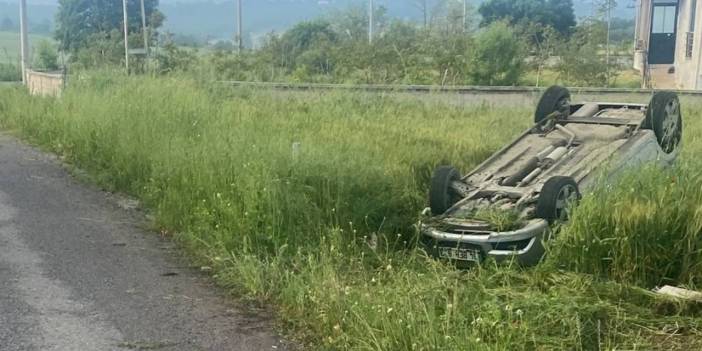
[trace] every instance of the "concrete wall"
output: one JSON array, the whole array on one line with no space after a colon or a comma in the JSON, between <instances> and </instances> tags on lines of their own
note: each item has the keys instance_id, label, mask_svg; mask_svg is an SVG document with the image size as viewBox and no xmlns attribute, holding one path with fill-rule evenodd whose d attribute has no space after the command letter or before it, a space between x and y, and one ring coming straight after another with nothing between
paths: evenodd
<instances>
[{"instance_id":1,"label":"concrete wall","mask_svg":"<svg viewBox=\"0 0 702 351\"><path fill-rule=\"evenodd\" d=\"M25 72L26 76L26 84L29 90L30 94L34 95L49 96L60 96L62 90L65 84L64 73L47 73L28 70Z\"/></svg>"},{"instance_id":2,"label":"concrete wall","mask_svg":"<svg viewBox=\"0 0 702 351\"><path fill-rule=\"evenodd\" d=\"M693 36L693 44L692 57L687 57L687 37L690 30L693 0L678 0L677 33L675 55L675 63L670 65L649 65L646 71L646 65L650 41L652 6L653 0L639 0L637 10L638 14L636 32L637 45L635 55L635 68L640 70L642 74L649 74L649 84L651 88L690 90L702 89L702 80L700 68L702 56L702 0L697 0L695 22Z\"/></svg>"},{"instance_id":3,"label":"concrete wall","mask_svg":"<svg viewBox=\"0 0 702 351\"><path fill-rule=\"evenodd\" d=\"M700 59L702 52L702 0L697 0L697 4L693 36L693 48L691 57L686 57L687 47L687 34L689 34L693 0L681 0L679 6L677 43L675 56L676 76L676 84L675 88L691 90L701 88L698 84Z\"/></svg>"}]
</instances>

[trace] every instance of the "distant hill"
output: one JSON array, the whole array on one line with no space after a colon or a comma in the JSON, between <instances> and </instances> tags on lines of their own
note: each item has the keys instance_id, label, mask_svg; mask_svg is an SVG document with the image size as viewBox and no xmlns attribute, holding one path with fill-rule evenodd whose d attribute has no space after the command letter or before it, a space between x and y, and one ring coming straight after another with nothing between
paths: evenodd
<instances>
[{"instance_id":1,"label":"distant hill","mask_svg":"<svg viewBox=\"0 0 702 351\"><path fill-rule=\"evenodd\" d=\"M57 7L56 3L41 3L29 0L27 8L28 16L28 26L30 31L34 33L48 34L53 31L53 22ZM19 6L17 1L6 1L0 0L0 25L5 19L9 19L15 27L19 27ZM0 28L0 30L6 30L9 28Z\"/></svg>"},{"instance_id":2,"label":"distant hill","mask_svg":"<svg viewBox=\"0 0 702 351\"><path fill-rule=\"evenodd\" d=\"M161 10L166 16L164 29L174 33L203 38L231 38L235 30L235 1L204 0L161 0ZM244 0L244 27L246 32L257 34L273 31L281 31L300 21L314 18L327 13L354 5L363 6L367 5L367 0ZM38 33L50 33L57 6L56 0L29 0L28 11L30 31ZM404 19L417 20L421 19L421 12L413 5L411 0L374 0L377 6L385 6L390 16ZM18 2L14 0L0 0L0 21L7 17L14 23L18 23ZM619 0L619 5L612 15L616 17L634 18L633 0ZM577 17L585 17L592 14L593 8L591 0L574 0ZM469 0L475 9L482 0ZM430 4L437 0L429 0Z\"/></svg>"}]
</instances>

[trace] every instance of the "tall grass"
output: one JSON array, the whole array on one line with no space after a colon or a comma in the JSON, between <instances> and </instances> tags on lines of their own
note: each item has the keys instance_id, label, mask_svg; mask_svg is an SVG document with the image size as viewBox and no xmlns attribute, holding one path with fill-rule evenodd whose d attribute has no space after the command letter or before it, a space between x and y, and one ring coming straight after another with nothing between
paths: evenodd
<instances>
[{"instance_id":1,"label":"tall grass","mask_svg":"<svg viewBox=\"0 0 702 351\"><path fill-rule=\"evenodd\" d=\"M686 163L671 171L667 172L656 169L644 169L635 174L629 174L618 181L618 186L604 186L585 199L574 215L572 223L564 229L554 248L552 260L573 270L594 273L620 281L652 287L664 284L685 284L693 287L700 286L702 274L702 186L700 164L696 161L693 165Z\"/></svg>"},{"instance_id":2,"label":"tall grass","mask_svg":"<svg viewBox=\"0 0 702 351\"><path fill-rule=\"evenodd\" d=\"M21 71L18 65L10 63L6 63L0 62L0 82L15 81L19 81L22 79L21 75Z\"/></svg>"},{"instance_id":3,"label":"tall grass","mask_svg":"<svg viewBox=\"0 0 702 351\"><path fill-rule=\"evenodd\" d=\"M701 319L694 305L657 298L645 289L669 281L695 286L700 276L697 243L699 233L697 207L702 184L692 157L701 147L698 113L687 104L686 152L680 166L671 171L651 170L609 191L601 189L587 198L574 216L572 225L559 234L544 265L530 270L491 264L464 272L428 258L415 246L417 213L425 206L427 180L436 164L453 163L464 169L471 168L527 126L531 108L516 109L450 105L356 93L293 94L203 86L189 80L132 78L98 75L76 82L59 100L31 97L17 89L0 90L0 125L65 157L67 161L91 174L104 187L138 196L155 214L157 228L171 233L205 264L215 267L216 279L240 294L275 305L285 326L315 349L387 350L574 349L697 349L702 346ZM292 143L300 143L299 152L293 153Z\"/></svg>"},{"instance_id":4,"label":"tall grass","mask_svg":"<svg viewBox=\"0 0 702 351\"><path fill-rule=\"evenodd\" d=\"M575 271L591 273L617 281L651 287L667 284L682 284L693 288L702 287L702 165L697 156L702 149L699 103L691 99L684 102L685 136L682 155L672 169L664 170L653 165L634 170L617 179L604 182L578 206L569 225L564 228L552 246L550 262Z\"/></svg>"}]
</instances>

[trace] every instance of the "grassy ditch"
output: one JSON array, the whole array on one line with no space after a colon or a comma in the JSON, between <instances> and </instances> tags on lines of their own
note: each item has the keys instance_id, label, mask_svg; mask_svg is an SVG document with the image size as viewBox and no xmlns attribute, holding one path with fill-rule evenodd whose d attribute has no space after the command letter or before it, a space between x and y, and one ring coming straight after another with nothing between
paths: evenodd
<instances>
[{"instance_id":1,"label":"grassy ditch","mask_svg":"<svg viewBox=\"0 0 702 351\"><path fill-rule=\"evenodd\" d=\"M573 221L549 247L550 254L545 264L530 270L492 264L462 272L430 259L413 246L417 236L413 226L426 202L426 189L433 167L450 162L464 170L477 164L529 124L531 107L519 109L456 106L358 93L290 94L203 86L185 79L118 78L99 74L74 83L60 100L31 97L16 88L0 92L0 125L65 157L67 161L87 171L104 187L138 196L155 214L157 229L170 232L205 264L214 266L217 280L238 293L277 307L284 325L314 349L401 350L698 349L702 347L702 316L695 305L653 297L647 289L662 283L682 283L694 288L700 283L700 209L702 184L694 154L702 149L699 104L685 103L686 151L679 166L672 171L648 170L588 197L574 215Z\"/></svg>"}]
</instances>

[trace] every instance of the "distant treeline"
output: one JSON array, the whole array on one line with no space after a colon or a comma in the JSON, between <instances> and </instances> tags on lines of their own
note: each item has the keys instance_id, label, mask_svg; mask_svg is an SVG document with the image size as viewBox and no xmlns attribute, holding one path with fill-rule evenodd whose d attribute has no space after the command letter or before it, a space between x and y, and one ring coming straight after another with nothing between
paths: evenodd
<instances>
[{"instance_id":1,"label":"distant treeline","mask_svg":"<svg viewBox=\"0 0 702 351\"><path fill-rule=\"evenodd\" d=\"M479 8L480 16L475 14L464 20L461 3L453 2L434 12L426 24L390 18L383 7L376 9L374 35L370 43L368 36L368 16L365 8L354 7L311 21L301 22L281 34L272 33L264 37L256 48L237 53L231 42L209 43L207 54L199 55L181 47L192 43L176 37L161 54L163 71L203 69L218 79L347 83L369 83L513 85L522 84L527 74L537 81L547 71L557 81L574 85L611 86L622 67L622 60L606 58L607 33L604 13L575 22L572 2L565 0L521 0L513 2L536 3L528 12L519 7L513 14L506 13L503 0L491 0ZM628 57L632 45L633 21L614 20L610 29L610 57L622 54Z\"/></svg>"},{"instance_id":2,"label":"distant treeline","mask_svg":"<svg viewBox=\"0 0 702 351\"><path fill-rule=\"evenodd\" d=\"M130 66L135 71L178 72L194 72L200 77L257 81L466 85L503 85L538 84L548 77L550 81L574 85L609 86L614 83L624 61L616 57L621 52L625 58L632 55L633 20L612 20L609 33L611 45L607 46L607 7L614 3L610 0L600 0L593 16L577 19L572 0L486 0L476 9L468 8L465 13L461 1L436 1L437 6L422 8L422 21L393 18L384 6L375 6L373 33L369 38L369 15L367 6L352 6L320 16L313 20L299 22L286 31L262 35L255 46L246 45L239 51L230 40L214 40L203 44L195 39L169 35L163 28L165 18L157 0L145 0L153 61L134 55ZM64 0L58 12L55 34L59 49L67 53L73 69L124 65L123 35L120 28L121 8L109 0ZM142 48L142 32L138 0L129 0L130 48ZM429 4L430 0L411 0L417 4Z\"/></svg>"}]
</instances>

